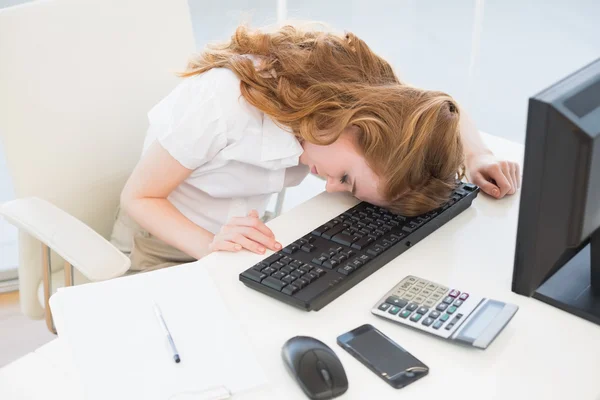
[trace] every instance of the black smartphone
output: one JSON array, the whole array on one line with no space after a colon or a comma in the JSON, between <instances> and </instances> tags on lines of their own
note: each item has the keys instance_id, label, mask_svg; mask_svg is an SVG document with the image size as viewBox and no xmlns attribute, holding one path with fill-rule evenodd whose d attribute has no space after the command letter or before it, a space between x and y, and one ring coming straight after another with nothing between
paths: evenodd
<instances>
[{"instance_id":1,"label":"black smartphone","mask_svg":"<svg viewBox=\"0 0 600 400\"><path fill-rule=\"evenodd\" d=\"M337 339L337 343L368 368L393 387L397 389L401 388L427 375L429 371L429 368L399 345L389 338L370 324L366 324L351 331L341 335Z\"/></svg>"}]
</instances>

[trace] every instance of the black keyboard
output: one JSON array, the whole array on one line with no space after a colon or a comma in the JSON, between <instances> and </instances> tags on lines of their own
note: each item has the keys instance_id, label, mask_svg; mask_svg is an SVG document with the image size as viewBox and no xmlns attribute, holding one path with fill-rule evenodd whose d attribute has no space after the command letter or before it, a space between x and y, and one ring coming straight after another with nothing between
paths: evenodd
<instances>
[{"instance_id":1,"label":"black keyboard","mask_svg":"<svg viewBox=\"0 0 600 400\"><path fill-rule=\"evenodd\" d=\"M239 279L247 286L294 306L307 310L319 310L348 290L469 207L479 191L477 186L467 183L461 183L448 202L443 207L417 217L409 217L393 214L382 208L362 202L315 229L281 250L258 263L240 274Z\"/></svg>"}]
</instances>

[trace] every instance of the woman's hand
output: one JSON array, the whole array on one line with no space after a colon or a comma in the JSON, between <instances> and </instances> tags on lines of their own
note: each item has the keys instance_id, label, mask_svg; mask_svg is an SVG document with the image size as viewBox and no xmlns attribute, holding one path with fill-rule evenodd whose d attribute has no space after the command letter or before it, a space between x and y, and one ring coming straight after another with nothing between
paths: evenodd
<instances>
[{"instance_id":1,"label":"woman's hand","mask_svg":"<svg viewBox=\"0 0 600 400\"><path fill-rule=\"evenodd\" d=\"M214 236L213 240L209 245L209 252L220 251L226 251L237 252L244 248L258 254L264 254L267 248L277 252L282 248L281 244L276 241L273 232L260 220L256 210L251 210L247 217L234 217L225 225L221 229L219 233Z\"/></svg>"},{"instance_id":2,"label":"woman's hand","mask_svg":"<svg viewBox=\"0 0 600 400\"><path fill-rule=\"evenodd\" d=\"M510 161L503 161L499 160L490 152L483 152L469 156L466 163L467 173L473 183L477 185L486 193L498 199L502 198L506 195L512 195L521 187L521 181L520 168L517 163Z\"/></svg>"}]
</instances>

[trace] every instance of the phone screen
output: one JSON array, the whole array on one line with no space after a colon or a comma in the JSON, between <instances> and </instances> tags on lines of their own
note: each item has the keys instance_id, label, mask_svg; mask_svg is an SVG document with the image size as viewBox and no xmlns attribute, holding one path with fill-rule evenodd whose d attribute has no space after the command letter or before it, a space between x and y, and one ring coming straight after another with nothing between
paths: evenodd
<instances>
[{"instance_id":1,"label":"phone screen","mask_svg":"<svg viewBox=\"0 0 600 400\"><path fill-rule=\"evenodd\" d=\"M401 387L427 374L428 367L400 346L379 331L371 325L364 325L338 337L338 343L381 377L389 383L396 387ZM395 378L399 378L397 385L392 382Z\"/></svg>"},{"instance_id":2,"label":"phone screen","mask_svg":"<svg viewBox=\"0 0 600 400\"><path fill-rule=\"evenodd\" d=\"M379 331L373 330L369 330L357 336L356 336L348 342L348 345L370 362L380 372L382 372L391 377L403 372L415 366L423 366L423 364L400 346L384 337Z\"/></svg>"}]
</instances>

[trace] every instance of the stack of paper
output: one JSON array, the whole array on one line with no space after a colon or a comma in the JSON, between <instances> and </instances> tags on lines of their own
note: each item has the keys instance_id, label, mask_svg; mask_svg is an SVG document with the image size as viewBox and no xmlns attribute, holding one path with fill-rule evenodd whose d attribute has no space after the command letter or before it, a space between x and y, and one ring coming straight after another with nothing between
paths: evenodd
<instances>
[{"instance_id":1,"label":"stack of paper","mask_svg":"<svg viewBox=\"0 0 600 400\"><path fill-rule=\"evenodd\" d=\"M88 399L150 399L209 398L197 395L202 392L219 394L221 386L233 394L266 384L267 380L252 351L250 344L230 315L209 275L200 264L189 264L168 269L64 289L53 300L53 308L62 308L62 326L58 326L59 336L69 344ZM154 301L159 305L181 357L181 363L176 364L153 309Z\"/></svg>"}]
</instances>

